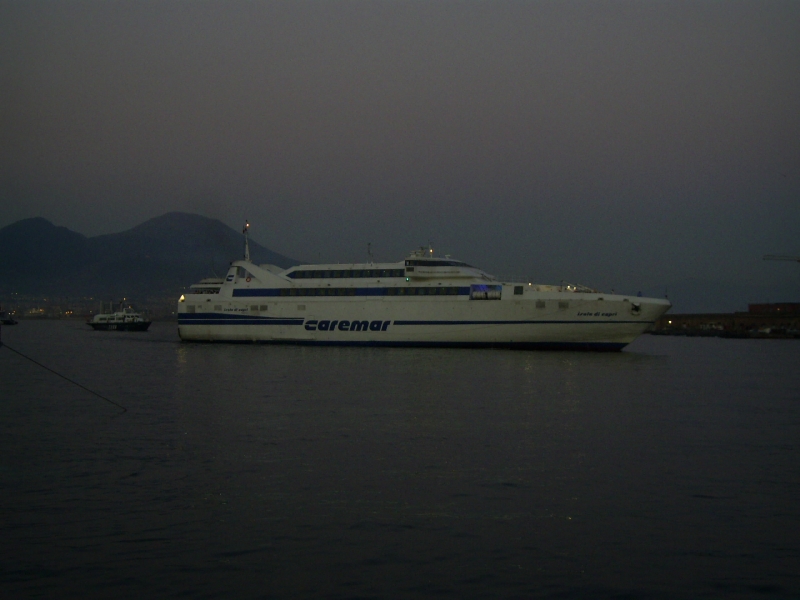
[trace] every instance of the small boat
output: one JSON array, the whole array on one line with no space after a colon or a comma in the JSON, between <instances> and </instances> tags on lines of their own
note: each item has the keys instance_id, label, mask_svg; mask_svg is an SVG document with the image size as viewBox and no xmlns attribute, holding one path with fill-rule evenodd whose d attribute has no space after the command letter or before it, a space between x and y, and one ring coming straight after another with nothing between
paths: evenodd
<instances>
[{"instance_id":1,"label":"small boat","mask_svg":"<svg viewBox=\"0 0 800 600\"><path fill-rule=\"evenodd\" d=\"M19 322L16 320L9 314L5 311L0 311L0 324L5 325L15 325Z\"/></svg>"},{"instance_id":2,"label":"small boat","mask_svg":"<svg viewBox=\"0 0 800 600\"><path fill-rule=\"evenodd\" d=\"M101 313L94 316L87 324L91 326L94 330L109 331L147 331L152 321L147 319L130 307L124 307L121 301L118 311L104 313L105 306L101 309Z\"/></svg>"}]
</instances>

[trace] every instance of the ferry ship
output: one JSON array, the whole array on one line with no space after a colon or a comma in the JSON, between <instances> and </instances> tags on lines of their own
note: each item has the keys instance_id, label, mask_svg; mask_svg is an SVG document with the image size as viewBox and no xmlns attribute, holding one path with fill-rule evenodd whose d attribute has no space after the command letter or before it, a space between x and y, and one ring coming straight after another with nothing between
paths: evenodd
<instances>
[{"instance_id":1,"label":"ferry ship","mask_svg":"<svg viewBox=\"0 0 800 600\"><path fill-rule=\"evenodd\" d=\"M105 313L105 306L101 307L101 312L88 321L87 324L97 331L133 331L142 332L147 331L152 322L130 307L124 307L120 301L118 310L114 311L113 304L111 302L109 312Z\"/></svg>"},{"instance_id":2,"label":"ferry ship","mask_svg":"<svg viewBox=\"0 0 800 600\"><path fill-rule=\"evenodd\" d=\"M454 347L498 347L528 349L620 350L649 328L671 307L669 300L603 293L583 286L567 285L545 285L502 281L476 267L448 257L435 257L431 248L421 248L397 263L327 264L306 264L285 269L269 264L256 265L250 261L246 223L244 260L233 261L225 277L203 280L191 286L178 302L178 326L180 338L187 341L288 343L323 345Z\"/></svg>"}]
</instances>

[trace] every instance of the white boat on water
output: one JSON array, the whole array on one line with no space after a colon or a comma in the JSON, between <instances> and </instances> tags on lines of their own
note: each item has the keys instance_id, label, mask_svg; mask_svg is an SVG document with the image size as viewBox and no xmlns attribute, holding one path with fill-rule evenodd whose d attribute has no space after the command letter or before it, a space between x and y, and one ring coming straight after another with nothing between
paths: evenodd
<instances>
[{"instance_id":1,"label":"white boat on water","mask_svg":"<svg viewBox=\"0 0 800 600\"><path fill-rule=\"evenodd\" d=\"M94 315L92 319L86 322L95 330L110 331L147 331L152 322L130 307L126 307L120 302L119 308L115 311L112 304L109 309L109 312L105 312L105 305L99 314Z\"/></svg>"},{"instance_id":2,"label":"white boat on water","mask_svg":"<svg viewBox=\"0 0 800 600\"><path fill-rule=\"evenodd\" d=\"M465 347L620 350L653 325L671 307L669 300L603 293L581 286L504 282L478 268L450 258L434 256L431 248L421 248L398 263L310 264L283 269L272 265L257 265L250 262L245 225L245 259L232 262L225 278L204 280L191 286L178 302L179 336L188 341L257 342L333 345Z\"/></svg>"}]
</instances>

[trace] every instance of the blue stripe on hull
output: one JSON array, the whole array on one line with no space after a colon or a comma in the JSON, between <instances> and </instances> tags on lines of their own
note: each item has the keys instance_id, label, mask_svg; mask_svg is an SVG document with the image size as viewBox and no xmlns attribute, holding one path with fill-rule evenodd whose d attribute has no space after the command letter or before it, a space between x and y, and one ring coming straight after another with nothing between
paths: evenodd
<instances>
[{"instance_id":1,"label":"blue stripe on hull","mask_svg":"<svg viewBox=\"0 0 800 600\"><path fill-rule=\"evenodd\" d=\"M209 313L204 314L203 313L194 315L188 314L180 314L178 320L179 325L303 325L304 318L283 318L259 317L248 315L224 315Z\"/></svg>"},{"instance_id":2,"label":"blue stripe on hull","mask_svg":"<svg viewBox=\"0 0 800 600\"><path fill-rule=\"evenodd\" d=\"M194 314L180 314L178 319L179 325L304 325L304 318L283 318L261 317L246 315L224 315L209 313ZM392 326L404 326L461 325L540 325L563 324L579 324L583 325L592 324L614 325L625 324L653 324L655 321L613 321L605 320L601 321L575 320L504 320L500 321L486 320L452 320L414 321L398 320L392 322Z\"/></svg>"},{"instance_id":3,"label":"blue stripe on hull","mask_svg":"<svg viewBox=\"0 0 800 600\"><path fill-rule=\"evenodd\" d=\"M206 343L272 344L315 346L383 347L428 348L487 348L529 350L544 350L613 351L621 351L628 343L596 342L420 342L398 341L331 341L309 340L185 340L185 342Z\"/></svg>"},{"instance_id":4,"label":"blue stripe on hull","mask_svg":"<svg viewBox=\"0 0 800 600\"><path fill-rule=\"evenodd\" d=\"M508 325L531 324L651 324L655 321L611 321L607 320L599 321L577 320L520 320L488 321L457 321L451 320L445 321L442 320L438 321L393 321L393 325L401 326L416 325Z\"/></svg>"}]
</instances>

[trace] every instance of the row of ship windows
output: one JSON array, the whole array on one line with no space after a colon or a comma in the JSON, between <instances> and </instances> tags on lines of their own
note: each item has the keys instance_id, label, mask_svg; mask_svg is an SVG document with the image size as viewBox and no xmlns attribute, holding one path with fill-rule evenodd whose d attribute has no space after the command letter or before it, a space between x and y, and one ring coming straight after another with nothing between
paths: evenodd
<instances>
[{"instance_id":1,"label":"row of ship windows","mask_svg":"<svg viewBox=\"0 0 800 600\"><path fill-rule=\"evenodd\" d=\"M376 289L369 290L376 295L402 296L425 295L459 295L459 287L429 287L403 287ZM353 296L357 295L357 288L281 288L279 292L279 296Z\"/></svg>"},{"instance_id":2,"label":"row of ship windows","mask_svg":"<svg viewBox=\"0 0 800 600\"><path fill-rule=\"evenodd\" d=\"M438 267L448 266L465 267L472 267L469 265L460 261L444 260L405 260L405 266L415 266Z\"/></svg>"},{"instance_id":3,"label":"row of ship windows","mask_svg":"<svg viewBox=\"0 0 800 600\"><path fill-rule=\"evenodd\" d=\"M355 270L299 270L286 274L291 278L373 278L404 277L404 269L377 269Z\"/></svg>"},{"instance_id":4,"label":"row of ship windows","mask_svg":"<svg viewBox=\"0 0 800 600\"><path fill-rule=\"evenodd\" d=\"M264 312L268 311L268 305L250 305L249 309L253 312ZM569 307L569 301L559 301L558 304L559 309L565 309ZM542 300L538 300L536 303L536 309L542 309L546 308L546 303ZM190 304L187 308L187 312L191 313L195 313L195 307ZM214 305L213 309L216 311L222 311L222 305Z\"/></svg>"}]
</instances>

